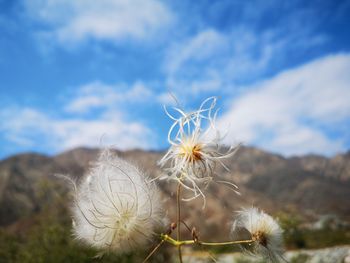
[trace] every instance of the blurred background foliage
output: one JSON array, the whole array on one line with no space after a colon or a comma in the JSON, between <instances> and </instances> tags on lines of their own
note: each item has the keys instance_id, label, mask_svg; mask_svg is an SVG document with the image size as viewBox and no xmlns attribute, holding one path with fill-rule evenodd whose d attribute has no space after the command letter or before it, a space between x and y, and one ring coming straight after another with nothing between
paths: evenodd
<instances>
[{"instance_id":1,"label":"blurred background foliage","mask_svg":"<svg viewBox=\"0 0 350 263\"><path fill-rule=\"evenodd\" d=\"M69 213L67 195L54 198L53 203L47 203L45 207L37 215L20 220L16 225L7 228L0 229L0 263L17 262L35 263L76 262L102 262L107 263L111 262L116 263L141 262L147 255L148 249L131 254L119 256L112 253L102 254L96 250L81 244L73 238L71 231L71 219ZM152 258L152 262L165 262L169 256L167 247ZM46 195L44 190L40 194ZM45 184L43 184L43 189L45 188Z\"/></svg>"},{"instance_id":2,"label":"blurred background foliage","mask_svg":"<svg viewBox=\"0 0 350 263\"><path fill-rule=\"evenodd\" d=\"M304 170L284 176L290 167L295 167L295 159L284 159L253 149L245 148L242 153L244 158L239 161L230 163L238 165L230 168L239 179L251 174L245 181L240 181L241 190L245 193L244 197L232 196L231 192L214 185L209 188L210 199L206 211L201 209L202 202L189 202L183 210L186 223L197 228L200 238L207 240L225 241L229 230L228 225L232 218L232 212L244 206L255 204L271 213L278 220L284 231L284 242L287 250L314 249L350 244L350 227L347 208L342 201L347 200L349 181L330 179L304 172L306 175L300 175ZM0 263L5 262L38 263L45 262L141 262L152 248L152 244L132 254L119 256L112 253L98 257L99 252L84 245L74 239L71 232L71 221L69 205L72 200L71 190L67 181L52 175L59 173L75 175L74 179L79 181L89 163L96 157L97 151L80 149L50 158L35 154L27 154L16 156L0 162L0 199ZM138 162L148 169L150 174L157 174L156 162L160 157L160 153L133 151L123 153L125 158ZM172 247L164 245L150 262L171 262L172 255L176 255ZM170 185L162 183L160 187L163 194L162 200L168 200L168 206L174 202ZM213 254L231 253L239 251L238 246L220 246L209 251ZM193 251L185 251L191 254L201 254L208 258L208 253L203 253L207 248L196 246ZM255 167L256 171L269 167L266 172L252 172L245 167ZM183 227L183 238L191 238L190 233ZM295 191L301 183L302 189L289 193L292 184ZM296 262L301 262L306 256L300 255ZM169 218L173 218L172 209L169 209ZM285 182L285 188L279 188ZM339 196L331 195L339 192ZM288 199L293 194L293 200ZM242 263L247 259L241 258ZM270 174L271 178L264 175Z\"/></svg>"},{"instance_id":3,"label":"blurred background foliage","mask_svg":"<svg viewBox=\"0 0 350 263\"><path fill-rule=\"evenodd\" d=\"M50 262L118 262L122 263L133 262L141 262L146 257L148 249L132 254L120 256L113 254L107 254L100 256L98 251L85 246L73 239L71 232L71 219L69 215L69 209L67 206L67 196L61 196L45 206L40 213L33 217L23 219L15 226L5 229L0 230L0 263L11 262L43 263ZM335 230L328 227L312 230L303 228L303 219L297 216L284 213L277 214L281 225L284 229L284 234L285 244L288 249L311 248L320 248L350 243L350 229L341 229ZM166 262L171 256L171 248L167 247L163 247L157 255L152 258L152 262ZM210 251L215 254L239 251L236 247L221 246ZM199 246L196 250L202 250Z\"/></svg>"}]
</instances>

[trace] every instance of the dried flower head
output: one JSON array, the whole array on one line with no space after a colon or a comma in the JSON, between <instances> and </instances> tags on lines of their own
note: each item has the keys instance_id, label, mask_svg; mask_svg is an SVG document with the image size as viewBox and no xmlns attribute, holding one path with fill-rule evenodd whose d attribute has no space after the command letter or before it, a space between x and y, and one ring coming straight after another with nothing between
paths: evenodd
<instances>
[{"instance_id":1,"label":"dried flower head","mask_svg":"<svg viewBox=\"0 0 350 263\"><path fill-rule=\"evenodd\" d=\"M249 208L238 212L238 217L233 223L232 230L232 234L235 239L251 239L254 241L248 245L244 245L242 246L245 250L251 254L256 255L260 255L264 257L264 258L273 262L279 262L280 260L284 260L282 256L283 252L282 245L282 230L276 221L270 216L262 211L255 208Z\"/></svg>"},{"instance_id":2,"label":"dried flower head","mask_svg":"<svg viewBox=\"0 0 350 263\"><path fill-rule=\"evenodd\" d=\"M193 192L193 197L186 199L182 199L186 201L191 200L199 196L205 197L202 189L206 187L212 179L217 162L227 169L222 160L233 155L239 147L230 147L226 152L222 153L220 146L222 138L215 126L215 122L217 110L213 111L216 105L216 97L210 97L203 102L198 110L187 113L178 108L173 109L181 115L177 118L171 115L166 111L168 115L174 122L171 127L168 134L168 140L171 145L169 149L159 163L163 167L170 163L170 167L165 170L169 173L170 178L175 179L187 189ZM235 189L238 187L230 183Z\"/></svg>"},{"instance_id":3,"label":"dried flower head","mask_svg":"<svg viewBox=\"0 0 350 263\"><path fill-rule=\"evenodd\" d=\"M75 202L73 208L73 221L74 233L77 238L96 248L112 251L116 253L124 253L144 246L153 236L155 229L162 224L163 217L159 193L155 184L147 182L145 175L132 165L114 155L111 151L105 150L101 154L98 160L88 173L84 180L76 189Z\"/></svg>"}]
</instances>

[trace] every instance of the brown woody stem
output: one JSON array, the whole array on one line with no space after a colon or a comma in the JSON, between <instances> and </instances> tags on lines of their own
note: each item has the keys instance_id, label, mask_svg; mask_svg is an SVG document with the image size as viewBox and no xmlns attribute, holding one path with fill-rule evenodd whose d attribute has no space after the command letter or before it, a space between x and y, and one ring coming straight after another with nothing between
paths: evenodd
<instances>
[{"instance_id":1,"label":"brown woody stem","mask_svg":"<svg viewBox=\"0 0 350 263\"><path fill-rule=\"evenodd\" d=\"M180 205L181 199L181 184L179 181L177 188L177 240L178 242L181 238L181 231L180 233L181 227L180 229L181 223L181 203ZM181 245L177 245L178 249L179 262L182 263L182 256Z\"/></svg>"}]
</instances>

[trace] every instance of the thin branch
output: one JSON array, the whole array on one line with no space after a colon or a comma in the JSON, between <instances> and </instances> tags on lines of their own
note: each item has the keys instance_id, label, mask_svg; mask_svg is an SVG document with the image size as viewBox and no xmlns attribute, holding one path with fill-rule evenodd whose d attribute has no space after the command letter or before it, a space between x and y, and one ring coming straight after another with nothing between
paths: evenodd
<instances>
[{"instance_id":1,"label":"thin branch","mask_svg":"<svg viewBox=\"0 0 350 263\"><path fill-rule=\"evenodd\" d=\"M181 240L176 240L167 235L162 234L161 236L162 240L164 240L173 245L179 247L184 245L201 244L199 245L209 246L213 246L232 245L248 243L252 243L255 242L255 241L251 239L247 240L228 241L226 242L207 242L191 240L187 240L179 241Z\"/></svg>"},{"instance_id":2,"label":"thin branch","mask_svg":"<svg viewBox=\"0 0 350 263\"><path fill-rule=\"evenodd\" d=\"M177 192L177 240L178 242L181 238L181 231L180 233L181 225L181 203L180 205L181 199L181 183L178 183ZM182 258L182 256L181 245L178 246L178 250L179 262L182 263L183 263Z\"/></svg>"},{"instance_id":3,"label":"thin branch","mask_svg":"<svg viewBox=\"0 0 350 263\"><path fill-rule=\"evenodd\" d=\"M150 258L160 247L165 241L166 240L161 240L161 242L157 244L157 245L148 255L142 263L143 263L147 262L148 258L149 260Z\"/></svg>"},{"instance_id":4,"label":"thin branch","mask_svg":"<svg viewBox=\"0 0 350 263\"><path fill-rule=\"evenodd\" d=\"M253 240L239 240L237 241L218 242L204 242L198 241L199 244L207 246L214 246L229 245L240 244L247 243L251 243L255 241Z\"/></svg>"}]
</instances>

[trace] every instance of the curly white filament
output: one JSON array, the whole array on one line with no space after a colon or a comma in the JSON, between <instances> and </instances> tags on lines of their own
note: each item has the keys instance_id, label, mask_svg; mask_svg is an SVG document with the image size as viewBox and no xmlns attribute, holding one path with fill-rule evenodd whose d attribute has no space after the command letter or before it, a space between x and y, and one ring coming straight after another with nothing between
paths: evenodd
<instances>
[{"instance_id":1,"label":"curly white filament","mask_svg":"<svg viewBox=\"0 0 350 263\"><path fill-rule=\"evenodd\" d=\"M249 208L238 212L238 218L233 222L232 229L232 236L236 239L252 239L254 242L251 244L242 246L245 250L251 254L255 255L259 255L270 261L275 262L279 262L280 260L284 260L282 256L283 252L282 245L282 230L276 221L270 216L262 211L255 208Z\"/></svg>"},{"instance_id":2,"label":"curly white filament","mask_svg":"<svg viewBox=\"0 0 350 263\"><path fill-rule=\"evenodd\" d=\"M162 224L163 216L159 192L155 184L148 182L146 176L135 167L114 155L111 151L105 150L101 154L98 160L88 173L84 180L76 189L75 202L73 208L73 224L75 237L96 248L109 250L118 253L128 252L146 245L153 236L155 229Z\"/></svg>"},{"instance_id":3,"label":"curly white filament","mask_svg":"<svg viewBox=\"0 0 350 263\"><path fill-rule=\"evenodd\" d=\"M187 199L183 199L185 202L196 198L201 195L205 201L205 196L203 191L213 179L215 167L218 163L227 169L222 160L231 156L237 151L238 147L230 147L226 152L222 153L220 149L220 145L222 138L215 126L215 122L217 110L213 111L216 105L216 97L210 97L203 102L198 110L188 113L183 112L181 109L173 108L181 115L177 119L166 111L168 115L174 122L171 127L168 134L168 140L171 146L159 163L162 168L170 162L170 166L166 170L171 178L177 180L186 189L192 191L193 196ZM231 183L230 185L237 189L237 186Z\"/></svg>"}]
</instances>

